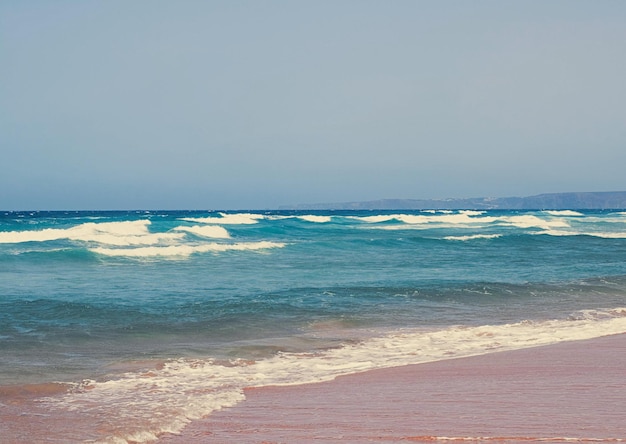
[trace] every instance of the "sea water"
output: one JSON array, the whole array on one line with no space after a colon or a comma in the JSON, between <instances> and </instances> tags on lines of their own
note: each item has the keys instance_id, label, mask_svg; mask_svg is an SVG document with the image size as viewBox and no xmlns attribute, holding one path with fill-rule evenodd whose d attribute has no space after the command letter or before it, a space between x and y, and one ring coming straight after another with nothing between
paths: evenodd
<instances>
[{"instance_id":1,"label":"sea water","mask_svg":"<svg viewBox=\"0 0 626 444\"><path fill-rule=\"evenodd\" d=\"M364 370L494 352L626 332L626 211L405 211L227 212L193 211L72 212L0 212L0 408L16 409L12 393L57 382L61 390L36 394L30 403L50 417L72 418L76 425L70 435L61 428L49 431L60 442L151 442L164 432L179 433L189 421L244 400L243 387L314 382Z\"/></svg>"}]
</instances>

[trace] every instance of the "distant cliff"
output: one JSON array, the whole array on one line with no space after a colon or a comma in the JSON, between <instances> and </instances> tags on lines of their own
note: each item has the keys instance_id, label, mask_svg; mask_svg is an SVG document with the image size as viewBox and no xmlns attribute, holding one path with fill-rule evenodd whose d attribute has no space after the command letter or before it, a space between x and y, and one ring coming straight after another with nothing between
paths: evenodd
<instances>
[{"instance_id":1,"label":"distant cliff","mask_svg":"<svg viewBox=\"0 0 626 444\"><path fill-rule=\"evenodd\" d=\"M364 210L375 209L388 210L411 209L419 210L424 209L548 209L556 210L565 209L626 209L626 191L618 191L614 192L585 192L551 193L525 197L512 197L492 198L488 197L457 199L384 199L371 201L357 202L306 204L302 204L281 207L281 209L306 210L321 210L325 209L344 210Z\"/></svg>"}]
</instances>

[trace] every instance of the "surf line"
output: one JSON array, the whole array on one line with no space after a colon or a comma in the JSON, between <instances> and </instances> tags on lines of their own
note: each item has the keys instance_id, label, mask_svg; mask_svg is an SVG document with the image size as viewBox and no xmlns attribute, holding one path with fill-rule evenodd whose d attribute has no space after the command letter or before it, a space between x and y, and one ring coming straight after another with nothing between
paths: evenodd
<instances>
[{"instance_id":1,"label":"surf line","mask_svg":"<svg viewBox=\"0 0 626 444\"><path fill-rule=\"evenodd\" d=\"M478 443L481 442L539 442L562 443L619 443L626 442L626 438L586 438L564 437L535 437L513 436L476 437L454 437L432 436L408 436L408 437L399 438L404 441L417 442L474 442Z\"/></svg>"}]
</instances>

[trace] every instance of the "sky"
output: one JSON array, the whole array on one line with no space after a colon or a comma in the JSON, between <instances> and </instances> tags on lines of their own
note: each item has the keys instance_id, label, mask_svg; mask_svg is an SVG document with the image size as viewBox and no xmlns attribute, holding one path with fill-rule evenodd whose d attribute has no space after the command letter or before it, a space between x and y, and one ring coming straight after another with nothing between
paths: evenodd
<instances>
[{"instance_id":1,"label":"sky","mask_svg":"<svg viewBox=\"0 0 626 444\"><path fill-rule=\"evenodd\" d=\"M262 0L195 1L125 0L3 0L0 4L0 210L159 209L274 209L281 205L400 198L522 197L547 192L626 191L626 0L471 0Z\"/></svg>"}]
</instances>

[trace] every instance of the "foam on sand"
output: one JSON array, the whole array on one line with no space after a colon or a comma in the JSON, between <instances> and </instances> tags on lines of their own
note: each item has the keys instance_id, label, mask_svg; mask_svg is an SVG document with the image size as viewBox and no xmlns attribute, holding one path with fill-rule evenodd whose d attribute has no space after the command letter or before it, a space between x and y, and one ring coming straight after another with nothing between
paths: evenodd
<instances>
[{"instance_id":1,"label":"foam on sand","mask_svg":"<svg viewBox=\"0 0 626 444\"><path fill-rule=\"evenodd\" d=\"M233 405L244 399L243 388L282 385L294 385L332 380L336 377L370 370L486 354L496 351L514 350L569 341L580 340L626 332L626 307L600 311L594 310L574 314L566 319L537 322L527 321L503 325L457 326L440 330L404 329L337 348L305 353L279 353L275 356L257 361L239 361L220 362L209 359L180 359L166 362L149 371L131 372L107 381L85 381L67 395L43 399L47 408L74 412L79 417L87 416L95 422L107 417L111 424L102 424L101 430L110 429L110 435L99 442L148 442L164 432L177 433L191 420L200 418L224 407ZM124 426L116 425L121 418Z\"/></svg>"},{"instance_id":2,"label":"foam on sand","mask_svg":"<svg viewBox=\"0 0 626 444\"><path fill-rule=\"evenodd\" d=\"M623 369L626 365L626 334L528 349L377 370L344 376L335 381L292 387L268 387L245 390L247 401L225 412L218 412L192 424L180 435L161 437L164 444L230 442L249 444L261 442L280 442L288 435L290 442L309 444L320 442L381 442L498 443L519 444L529 442L554 443L626 443L626 387L623 383Z\"/></svg>"}]
</instances>

